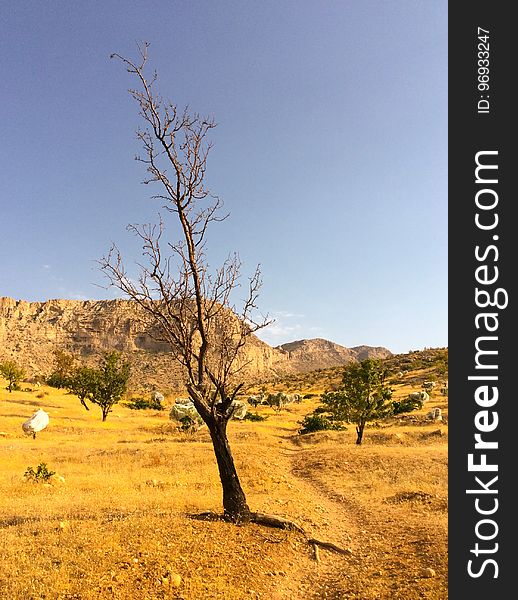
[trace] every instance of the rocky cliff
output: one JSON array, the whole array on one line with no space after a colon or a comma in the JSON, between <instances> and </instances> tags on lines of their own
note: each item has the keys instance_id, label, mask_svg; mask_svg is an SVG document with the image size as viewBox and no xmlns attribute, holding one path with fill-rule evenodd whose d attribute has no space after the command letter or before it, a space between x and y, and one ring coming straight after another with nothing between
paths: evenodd
<instances>
[{"instance_id":1,"label":"rocky cliff","mask_svg":"<svg viewBox=\"0 0 518 600\"><path fill-rule=\"evenodd\" d=\"M30 377L46 377L53 369L53 351L59 349L73 353L86 363L95 363L103 352L117 349L129 358L132 364L133 380L146 388L155 387L171 389L181 389L182 374L179 366L171 360L167 344L158 341L149 334L136 304L127 300L80 301L70 300L51 300L44 302L29 302L0 297L0 360L13 359L25 369ZM369 357L385 357L391 354L387 349L362 346L355 348L347 348L323 339L297 341L274 348L253 336L246 349L246 360L250 362L249 373L252 377L266 378L284 373L302 372L339 365Z\"/></svg>"}]
</instances>

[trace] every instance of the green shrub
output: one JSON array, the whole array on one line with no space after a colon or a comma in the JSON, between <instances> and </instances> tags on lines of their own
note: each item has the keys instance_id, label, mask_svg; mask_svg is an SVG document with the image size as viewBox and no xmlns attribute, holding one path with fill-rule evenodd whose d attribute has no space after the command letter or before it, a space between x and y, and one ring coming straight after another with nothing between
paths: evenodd
<instances>
[{"instance_id":1,"label":"green shrub","mask_svg":"<svg viewBox=\"0 0 518 600\"><path fill-rule=\"evenodd\" d=\"M265 420L269 417L260 415L256 412L256 413L247 412L244 418L244 420L257 421L263 421Z\"/></svg>"},{"instance_id":2,"label":"green shrub","mask_svg":"<svg viewBox=\"0 0 518 600\"><path fill-rule=\"evenodd\" d=\"M25 472L24 476L27 480L35 482L46 482L56 473L53 471L49 471L47 468L46 463L42 462L37 467L35 471L30 465Z\"/></svg>"},{"instance_id":3,"label":"green shrub","mask_svg":"<svg viewBox=\"0 0 518 600\"><path fill-rule=\"evenodd\" d=\"M400 401L393 401L392 404L393 409L392 414L394 415L411 412L420 409L423 405L423 401L417 400L408 397Z\"/></svg>"},{"instance_id":4,"label":"green shrub","mask_svg":"<svg viewBox=\"0 0 518 600\"><path fill-rule=\"evenodd\" d=\"M61 389L67 387L69 382L69 375L65 376L57 372L53 372L50 376L46 378L45 383L49 386L54 388Z\"/></svg>"},{"instance_id":5,"label":"green shrub","mask_svg":"<svg viewBox=\"0 0 518 600\"><path fill-rule=\"evenodd\" d=\"M344 430L347 428L320 413L313 413L306 416L301 423L302 427L298 433L303 434L326 430Z\"/></svg>"},{"instance_id":6,"label":"green shrub","mask_svg":"<svg viewBox=\"0 0 518 600\"><path fill-rule=\"evenodd\" d=\"M138 410L148 409L157 410L164 410L164 408L159 400L147 400L141 397L136 398L132 398L130 402L125 403L125 406L131 409Z\"/></svg>"},{"instance_id":7,"label":"green shrub","mask_svg":"<svg viewBox=\"0 0 518 600\"><path fill-rule=\"evenodd\" d=\"M181 422L180 429L180 430L186 433L194 433L197 429L197 423L194 419L187 415L186 415L179 420L180 424Z\"/></svg>"}]
</instances>

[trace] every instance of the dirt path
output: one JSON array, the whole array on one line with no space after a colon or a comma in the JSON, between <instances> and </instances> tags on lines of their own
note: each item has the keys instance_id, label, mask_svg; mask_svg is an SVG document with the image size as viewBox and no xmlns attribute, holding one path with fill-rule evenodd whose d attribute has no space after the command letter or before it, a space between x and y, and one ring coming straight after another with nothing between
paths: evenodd
<instances>
[{"instance_id":1,"label":"dirt path","mask_svg":"<svg viewBox=\"0 0 518 600\"><path fill-rule=\"evenodd\" d=\"M290 573L290 577L299 581L297 590L280 588L276 597L280 599L305 599L310 600L344 598L350 597L342 595L341 586L337 586L336 577L350 579L349 573L358 562L358 558L361 554L361 547L358 543L362 536L362 515L347 507L346 501L311 477L309 473L304 471L304 455L309 451L288 440L279 447L275 457L276 467L286 474L292 488L292 499L286 504L299 515L298 523L304 527L310 537L335 544L352 552L348 555L342 555L323 547L318 548L318 560L313 560L311 572Z\"/></svg>"},{"instance_id":2,"label":"dirt path","mask_svg":"<svg viewBox=\"0 0 518 600\"><path fill-rule=\"evenodd\" d=\"M447 596L447 576L444 570L447 552L446 532L443 527L429 528L431 501L426 495L415 495L402 499L402 508L395 504L380 512L377 506L359 503L327 481L325 473L321 473L308 463L308 458L315 456L315 448L304 448L293 441L279 448L278 459L289 474L297 491L304 499L309 515L321 514L320 518L313 516L313 535L351 549L351 555L345 557L324 549L320 551L320 561L308 578L308 583L301 586L298 597L310 599L401 600L422 599L445 600ZM408 503L413 502L412 512L409 518Z\"/></svg>"}]
</instances>

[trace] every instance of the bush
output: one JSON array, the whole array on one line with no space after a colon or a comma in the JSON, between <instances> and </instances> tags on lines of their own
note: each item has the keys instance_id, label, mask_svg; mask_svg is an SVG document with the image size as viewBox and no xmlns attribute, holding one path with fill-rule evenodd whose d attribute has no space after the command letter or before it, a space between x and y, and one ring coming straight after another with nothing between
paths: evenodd
<instances>
[{"instance_id":1,"label":"bush","mask_svg":"<svg viewBox=\"0 0 518 600\"><path fill-rule=\"evenodd\" d=\"M244 420L257 421L263 421L265 420L269 417L260 415L256 412L256 413L247 412L244 418Z\"/></svg>"},{"instance_id":2,"label":"bush","mask_svg":"<svg viewBox=\"0 0 518 600\"><path fill-rule=\"evenodd\" d=\"M326 430L344 430L347 428L322 414L317 414L313 413L306 416L301 423L302 427L298 433L303 434Z\"/></svg>"},{"instance_id":3,"label":"bush","mask_svg":"<svg viewBox=\"0 0 518 600\"><path fill-rule=\"evenodd\" d=\"M45 383L49 386L54 388L61 389L67 387L69 383L69 375L65 376L57 372L53 372L50 376L46 378Z\"/></svg>"},{"instance_id":4,"label":"bush","mask_svg":"<svg viewBox=\"0 0 518 600\"><path fill-rule=\"evenodd\" d=\"M42 462L37 467L35 471L30 465L25 472L24 476L27 480L35 482L46 482L56 473L53 471L49 471L47 468L46 463Z\"/></svg>"},{"instance_id":5,"label":"bush","mask_svg":"<svg viewBox=\"0 0 518 600\"><path fill-rule=\"evenodd\" d=\"M195 420L186 414L185 416L180 419L180 430L186 433L192 433L196 432L197 428L197 424Z\"/></svg>"},{"instance_id":6,"label":"bush","mask_svg":"<svg viewBox=\"0 0 518 600\"><path fill-rule=\"evenodd\" d=\"M155 410L164 410L164 408L159 400L147 400L141 397L136 398L132 398L130 402L125 403L125 406L131 409L138 410L150 409Z\"/></svg>"},{"instance_id":7,"label":"bush","mask_svg":"<svg viewBox=\"0 0 518 600\"><path fill-rule=\"evenodd\" d=\"M420 409L423 405L423 401L417 400L408 397L400 401L393 401L392 404L393 409L392 414L394 415L411 412Z\"/></svg>"}]
</instances>

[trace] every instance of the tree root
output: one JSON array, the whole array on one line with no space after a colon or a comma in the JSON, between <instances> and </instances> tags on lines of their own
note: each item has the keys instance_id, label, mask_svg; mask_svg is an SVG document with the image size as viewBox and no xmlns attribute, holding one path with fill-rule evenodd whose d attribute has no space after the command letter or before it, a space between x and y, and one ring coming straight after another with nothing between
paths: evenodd
<instances>
[{"instance_id":1,"label":"tree root","mask_svg":"<svg viewBox=\"0 0 518 600\"><path fill-rule=\"evenodd\" d=\"M314 559L318 562L320 562L319 547L345 555L352 555L352 551L348 548L343 548L331 542L324 541L314 538L308 538L307 532L299 525L292 521L269 514L259 513L251 513L251 522L264 525L266 526L297 531L303 534L306 538L309 545L312 546L314 553Z\"/></svg>"},{"instance_id":2,"label":"tree root","mask_svg":"<svg viewBox=\"0 0 518 600\"><path fill-rule=\"evenodd\" d=\"M305 534L304 529L294 522L289 520L278 517L274 515L267 514L263 513L255 512L251 514L251 522L271 527L298 531Z\"/></svg>"},{"instance_id":3,"label":"tree root","mask_svg":"<svg viewBox=\"0 0 518 600\"><path fill-rule=\"evenodd\" d=\"M298 531L304 535L309 545L313 548L314 558L318 563L321 562L319 551L319 547L344 555L353 555L351 549L341 547L336 544L313 538L309 538L307 532L299 525L293 521L269 514L257 512L252 512L250 515L250 522L261 525L286 530ZM211 511L196 514L191 517L199 520L220 521L229 521L225 516Z\"/></svg>"},{"instance_id":4,"label":"tree root","mask_svg":"<svg viewBox=\"0 0 518 600\"><path fill-rule=\"evenodd\" d=\"M334 551L341 554L348 555L352 555L352 551L348 548L343 548L333 543L319 540L312 538L308 539L308 543L314 546L314 547L319 546L326 549Z\"/></svg>"},{"instance_id":5,"label":"tree root","mask_svg":"<svg viewBox=\"0 0 518 600\"><path fill-rule=\"evenodd\" d=\"M213 521L221 521L225 520L224 515L211 511L205 511L205 512L189 515L189 517L196 520Z\"/></svg>"}]
</instances>

